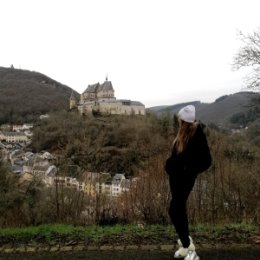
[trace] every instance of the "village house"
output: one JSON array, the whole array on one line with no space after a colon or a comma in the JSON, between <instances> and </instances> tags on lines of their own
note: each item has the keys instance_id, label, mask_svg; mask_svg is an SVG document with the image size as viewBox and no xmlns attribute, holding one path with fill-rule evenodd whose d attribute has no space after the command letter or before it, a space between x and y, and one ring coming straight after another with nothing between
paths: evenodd
<instances>
[{"instance_id":1,"label":"village house","mask_svg":"<svg viewBox=\"0 0 260 260\"><path fill-rule=\"evenodd\" d=\"M28 138L23 132L6 132L2 131L1 133L0 131L0 141L6 141L8 143L24 143L28 142L29 139Z\"/></svg>"},{"instance_id":2,"label":"village house","mask_svg":"<svg viewBox=\"0 0 260 260\"><path fill-rule=\"evenodd\" d=\"M52 186L53 184L53 179L56 177L57 173L57 167L54 165L50 165L45 172L42 179L43 183L44 183L48 186Z\"/></svg>"},{"instance_id":3,"label":"village house","mask_svg":"<svg viewBox=\"0 0 260 260\"><path fill-rule=\"evenodd\" d=\"M53 178L52 184L56 184L56 183L60 186L71 188L73 188L78 190L82 190L83 188L82 184L75 178L71 177L61 176L57 176Z\"/></svg>"},{"instance_id":4,"label":"village house","mask_svg":"<svg viewBox=\"0 0 260 260\"><path fill-rule=\"evenodd\" d=\"M12 125L12 131L17 132L19 132L23 130L23 125Z\"/></svg>"},{"instance_id":5,"label":"village house","mask_svg":"<svg viewBox=\"0 0 260 260\"><path fill-rule=\"evenodd\" d=\"M35 154L31 152L25 152L23 155L23 160L26 161L30 160L30 159L34 158Z\"/></svg>"},{"instance_id":6,"label":"village house","mask_svg":"<svg viewBox=\"0 0 260 260\"><path fill-rule=\"evenodd\" d=\"M9 124L4 124L0 125L0 130L5 131L11 131L12 130L12 126Z\"/></svg>"},{"instance_id":7,"label":"village house","mask_svg":"<svg viewBox=\"0 0 260 260\"><path fill-rule=\"evenodd\" d=\"M78 179L72 177L60 176L55 177L55 176L51 177L53 180L48 179L48 186L49 185L53 185L56 183L65 187L74 188L87 194L90 198L95 199L97 195L102 195L106 196L110 198L114 198L120 196L124 192L130 191L130 180L125 178L124 174L116 174L112 177L110 173L83 172ZM47 184L46 180L45 183Z\"/></svg>"},{"instance_id":8,"label":"village house","mask_svg":"<svg viewBox=\"0 0 260 260\"><path fill-rule=\"evenodd\" d=\"M33 124L25 124L21 125L12 125L12 130L16 132L24 131L27 130L31 130L29 129L33 128Z\"/></svg>"},{"instance_id":9,"label":"village house","mask_svg":"<svg viewBox=\"0 0 260 260\"><path fill-rule=\"evenodd\" d=\"M109 173L101 173L99 177L98 182L96 184L96 192L97 194L101 194L109 196L111 196L111 185L112 181L111 178L111 174Z\"/></svg>"},{"instance_id":10,"label":"village house","mask_svg":"<svg viewBox=\"0 0 260 260\"><path fill-rule=\"evenodd\" d=\"M67 176L57 176L58 169L53 163L54 156L49 153L50 152L43 151L40 153L35 154L31 152L24 152L20 149L15 149L13 147L9 154L8 160L9 159L13 168L13 172L26 175L30 175L37 178L42 181L48 186L53 186L57 184L69 188L73 188L77 190L85 193L91 198L95 200L98 195L102 195L106 196L110 198L115 198L119 196L124 192L130 191L130 180L126 179L124 174L117 173L111 177L111 173L106 173L86 172L80 173L78 179L73 177ZM5 150L5 145L1 143L1 150Z\"/></svg>"},{"instance_id":11,"label":"village house","mask_svg":"<svg viewBox=\"0 0 260 260\"><path fill-rule=\"evenodd\" d=\"M131 185L131 181L130 179L126 179L126 178L122 180L121 185L121 190L123 193L126 192L130 191ZM131 180L134 181L135 181L135 179Z\"/></svg>"},{"instance_id":12,"label":"village house","mask_svg":"<svg viewBox=\"0 0 260 260\"><path fill-rule=\"evenodd\" d=\"M107 181L101 183L101 194L102 194L108 197L112 197L112 179L110 178L106 180Z\"/></svg>"},{"instance_id":13,"label":"village house","mask_svg":"<svg viewBox=\"0 0 260 260\"><path fill-rule=\"evenodd\" d=\"M84 187L84 192L89 196L93 198L96 197L97 192L98 194L98 190L97 186L99 182L100 178L100 177L102 174L103 173L90 172L84 171L86 172L81 173L79 178L81 182L85 184Z\"/></svg>"},{"instance_id":14,"label":"village house","mask_svg":"<svg viewBox=\"0 0 260 260\"><path fill-rule=\"evenodd\" d=\"M15 161L19 160L19 161L23 159L23 152L21 150L17 149L13 150L9 153L9 159L11 163L11 165L14 165L15 163Z\"/></svg>"},{"instance_id":15,"label":"village house","mask_svg":"<svg viewBox=\"0 0 260 260\"><path fill-rule=\"evenodd\" d=\"M52 164L50 159L54 157L49 153L48 152L44 152L40 154L34 154L30 152L28 152L23 154L24 163L23 168L23 173L29 173L42 179L43 180L45 180L48 175L53 169L54 165ZM47 181L50 182L50 180Z\"/></svg>"},{"instance_id":16,"label":"village house","mask_svg":"<svg viewBox=\"0 0 260 260\"><path fill-rule=\"evenodd\" d=\"M38 155L45 160L53 160L54 158L54 156L48 152L47 151L44 151Z\"/></svg>"},{"instance_id":17,"label":"village house","mask_svg":"<svg viewBox=\"0 0 260 260\"><path fill-rule=\"evenodd\" d=\"M34 156L33 156L30 158L26 159L24 164L23 167L23 173L25 173L32 174L33 172L34 160Z\"/></svg>"},{"instance_id":18,"label":"village house","mask_svg":"<svg viewBox=\"0 0 260 260\"><path fill-rule=\"evenodd\" d=\"M124 174L120 174L119 173L115 174L112 180L112 194L110 194L114 197L118 197L122 192L122 186L123 180L125 180L126 179Z\"/></svg>"},{"instance_id":19,"label":"village house","mask_svg":"<svg viewBox=\"0 0 260 260\"><path fill-rule=\"evenodd\" d=\"M47 165L34 165L33 168L33 174L32 172L33 176L34 176L42 180L44 180L45 176L46 173L49 167L49 165L45 164Z\"/></svg>"},{"instance_id":20,"label":"village house","mask_svg":"<svg viewBox=\"0 0 260 260\"><path fill-rule=\"evenodd\" d=\"M40 121L41 120L49 118L49 115L47 114L42 114L44 115L40 115L39 119L40 117Z\"/></svg>"}]
</instances>

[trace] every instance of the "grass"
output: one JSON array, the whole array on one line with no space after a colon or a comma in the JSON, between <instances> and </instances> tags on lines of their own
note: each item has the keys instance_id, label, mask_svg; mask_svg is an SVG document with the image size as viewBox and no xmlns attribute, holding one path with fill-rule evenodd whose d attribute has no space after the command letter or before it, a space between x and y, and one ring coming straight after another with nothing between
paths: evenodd
<instances>
[{"instance_id":1,"label":"grass","mask_svg":"<svg viewBox=\"0 0 260 260\"><path fill-rule=\"evenodd\" d=\"M142 243L140 242L149 244L154 243L169 243L174 242L177 237L173 227L170 225L147 225L143 226L133 225L97 226L96 225L83 227L84 226L77 226L61 224L49 224L47 225L33 226L18 228L6 228L0 229L0 242L1 244L13 242L20 243L66 243L71 240L79 242L82 241L89 244L108 244L118 242L131 244ZM253 225L239 224L231 224L227 225L197 225L190 228L192 234L200 241L223 241L247 242L250 236L259 235L259 228Z\"/></svg>"}]
</instances>

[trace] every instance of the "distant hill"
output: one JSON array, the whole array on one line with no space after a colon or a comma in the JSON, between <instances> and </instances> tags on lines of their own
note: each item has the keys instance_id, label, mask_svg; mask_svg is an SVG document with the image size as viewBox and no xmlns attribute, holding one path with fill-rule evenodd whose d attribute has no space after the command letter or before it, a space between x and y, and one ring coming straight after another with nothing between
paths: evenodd
<instances>
[{"instance_id":1,"label":"distant hill","mask_svg":"<svg viewBox=\"0 0 260 260\"><path fill-rule=\"evenodd\" d=\"M40 73L32 71L10 68L0 67L0 123L9 123L13 122L15 123L27 121L32 121L40 115L51 111L55 111L69 108L69 100L72 90L71 88L56 81ZM74 91L76 96L79 97L78 93Z\"/></svg>"},{"instance_id":2,"label":"distant hill","mask_svg":"<svg viewBox=\"0 0 260 260\"><path fill-rule=\"evenodd\" d=\"M252 100L257 98L259 101L260 94L253 92L241 92L233 94L222 96L217 99L212 103L202 103L198 101L177 104L170 106L165 106L160 109L157 107L151 107L146 110L154 112L159 115L166 114L164 113L177 114L179 109L186 105L191 104L195 105L196 111L196 118L206 123L213 123L219 126L223 127L227 127L245 125L250 122L252 122L260 119L260 110L259 106L253 105Z\"/></svg>"}]
</instances>

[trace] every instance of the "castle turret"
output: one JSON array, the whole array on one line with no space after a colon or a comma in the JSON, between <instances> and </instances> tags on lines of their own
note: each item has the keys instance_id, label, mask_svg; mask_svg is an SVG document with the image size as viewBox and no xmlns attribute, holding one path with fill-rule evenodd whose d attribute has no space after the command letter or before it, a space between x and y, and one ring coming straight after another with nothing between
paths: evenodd
<instances>
[{"instance_id":1,"label":"castle turret","mask_svg":"<svg viewBox=\"0 0 260 260\"><path fill-rule=\"evenodd\" d=\"M114 91L111 81L108 81L108 77L106 77L106 81L103 84L99 85L98 89L97 90L97 97L99 101L104 100L102 101L107 100L114 100L116 99L114 95Z\"/></svg>"},{"instance_id":2,"label":"castle turret","mask_svg":"<svg viewBox=\"0 0 260 260\"><path fill-rule=\"evenodd\" d=\"M76 108L77 108L77 100L74 94L74 91L72 90L70 98L70 110Z\"/></svg>"}]
</instances>

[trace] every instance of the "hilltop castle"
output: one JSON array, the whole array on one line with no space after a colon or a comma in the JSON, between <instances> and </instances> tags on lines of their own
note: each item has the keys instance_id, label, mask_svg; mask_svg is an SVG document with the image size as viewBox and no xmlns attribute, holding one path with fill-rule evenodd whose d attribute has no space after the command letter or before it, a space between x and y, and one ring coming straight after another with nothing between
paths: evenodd
<instances>
[{"instance_id":1,"label":"hilltop castle","mask_svg":"<svg viewBox=\"0 0 260 260\"><path fill-rule=\"evenodd\" d=\"M114 94L114 90L111 81L108 81L106 77L106 81L102 84L97 83L92 85L88 85L87 89L81 94L79 103L76 99L72 91L70 99L70 109L75 109L76 107L81 114L85 114L92 113L93 111L102 113L107 114L124 114L129 115L134 114L141 115L145 115L145 106L141 102L121 99L117 100Z\"/></svg>"}]
</instances>

